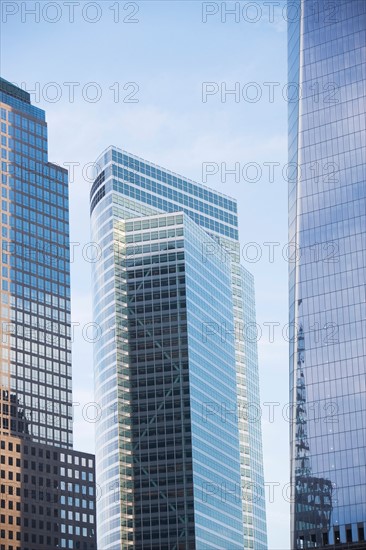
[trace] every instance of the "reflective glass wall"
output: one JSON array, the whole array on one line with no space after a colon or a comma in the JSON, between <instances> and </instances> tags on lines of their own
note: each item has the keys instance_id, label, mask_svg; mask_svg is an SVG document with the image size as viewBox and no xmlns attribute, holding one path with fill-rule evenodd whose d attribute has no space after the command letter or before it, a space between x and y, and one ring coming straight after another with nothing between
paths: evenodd
<instances>
[{"instance_id":1,"label":"reflective glass wall","mask_svg":"<svg viewBox=\"0 0 366 550\"><path fill-rule=\"evenodd\" d=\"M114 271L111 247L116 239L112 235L118 221L157 213L182 211L198 226L203 229L206 240L203 244L202 261L216 257L230 269L230 283L234 321L234 335L237 395L235 401L226 404L238 414L240 446L241 486L245 544L249 548L263 550L267 549L260 420L255 427L249 427L246 412L249 399L259 400L258 375L256 348L249 353L242 337L245 312L253 319L253 285L250 275L245 286L240 263L240 255L236 201L170 171L114 147L109 147L97 161L98 174L91 190L91 209L92 239L99 243L103 252L101 266L96 265L94 272L95 320L107 328L116 297L124 286L117 286L117 294L113 290ZM127 368L128 358L127 347L116 355L113 345L112 333L102 337L95 349L96 395L107 405L109 399L111 409L118 407L119 397L115 386L117 363L123 358ZM97 461L100 465L99 474L105 482L118 471L111 465L118 457L116 428L106 422L106 434L102 423L97 428ZM114 512L117 523L120 504L114 503ZM107 521L108 512L101 512L100 522ZM215 321L220 330L225 321L224 317ZM209 337L213 340L222 337L214 331ZM109 506L107 497L104 505ZM101 368L107 370L101 375ZM109 440L115 438L113 445Z\"/></svg>"},{"instance_id":2,"label":"reflective glass wall","mask_svg":"<svg viewBox=\"0 0 366 550\"><path fill-rule=\"evenodd\" d=\"M69 261L68 175L66 170L48 162L47 126L44 111L32 105L29 93L0 78L1 167L0 306L0 442L1 516L0 549L55 550L61 548L96 549L95 509L96 505L95 464L93 455L72 451L71 337Z\"/></svg>"},{"instance_id":3,"label":"reflective glass wall","mask_svg":"<svg viewBox=\"0 0 366 550\"><path fill-rule=\"evenodd\" d=\"M290 269L290 321L293 331L290 347L290 384L291 400L294 405L291 429L291 477L295 497L292 507L292 549L326 547L333 544L365 548L366 508L366 362L365 337L366 301L365 290L366 268L365 99L366 53L366 3L362 0L339 0L332 2L321 0L303 0L293 4L292 19L289 25L289 81L296 92L289 105L289 160L295 168L289 188L289 239L296 251Z\"/></svg>"},{"instance_id":4,"label":"reflective glass wall","mask_svg":"<svg viewBox=\"0 0 366 550\"><path fill-rule=\"evenodd\" d=\"M2 429L5 434L30 435L35 442L54 444L67 447L72 445L71 343L70 322L68 175L66 170L48 162L47 129L44 111L32 105L29 94L0 78L1 102L1 305L1 375Z\"/></svg>"}]
</instances>

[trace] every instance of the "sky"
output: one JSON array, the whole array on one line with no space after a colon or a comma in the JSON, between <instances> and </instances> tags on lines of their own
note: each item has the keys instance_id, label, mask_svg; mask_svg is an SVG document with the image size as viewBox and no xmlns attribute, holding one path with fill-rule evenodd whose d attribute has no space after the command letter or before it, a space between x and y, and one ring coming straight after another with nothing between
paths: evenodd
<instances>
[{"instance_id":1,"label":"sky","mask_svg":"<svg viewBox=\"0 0 366 550\"><path fill-rule=\"evenodd\" d=\"M93 452L96 409L93 405L92 315L89 208L89 192L93 175L93 163L103 150L112 144L236 198L238 202L242 264L255 276L262 421L269 550L289 550L289 464L287 296L287 110L288 106L287 67L287 13L284 1L203 2L195 0L126 2L111 0L99 2L78 1L32 2L2 0L1 76L31 92L31 102L46 111L49 140L49 160L70 169L70 214L73 356L74 444L78 450Z\"/></svg>"}]
</instances>

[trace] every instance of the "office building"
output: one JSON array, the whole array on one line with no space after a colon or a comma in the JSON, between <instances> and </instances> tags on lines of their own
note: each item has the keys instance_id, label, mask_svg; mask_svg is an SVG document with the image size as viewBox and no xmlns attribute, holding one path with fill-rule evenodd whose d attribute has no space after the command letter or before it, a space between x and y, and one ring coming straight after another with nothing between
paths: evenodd
<instances>
[{"instance_id":1,"label":"office building","mask_svg":"<svg viewBox=\"0 0 366 550\"><path fill-rule=\"evenodd\" d=\"M26 550L68 548L84 550L96 550L95 531L95 504L96 496L94 456L76 451L62 449L58 447L34 442L28 438L2 435L0 441L0 519L0 550Z\"/></svg>"},{"instance_id":2,"label":"office building","mask_svg":"<svg viewBox=\"0 0 366 550\"><path fill-rule=\"evenodd\" d=\"M57 548L95 548L95 513L94 460L91 455L79 454L72 449L71 337L68 184L67 170L48 162L47 139L47 127L44 111L31 104L30 94L1 78L0 82L1 120L1 322L0 411L1 520L0 547L9 550L35 550ZM88 478L83 482L75 481L83 495L78 506L72 495L66 502L59 500L48 501L52 496L50 489L61 489L66 483L70 491L74 491L71 467L66 466L66 473L61 473L65 456L74 456L81 478L88 472ZM74 513L78 507L88 518L88 528L74 529ZM37 506L33 499L33 491L38 491ZM27 448L30 455L35 452L34 458L25 458ZM61 509L67 512L67 517L61 516Z\"/></svg>"},{"instance_id":3,"label":"office building","mask_svg":"<svg viewBox=\"0 0 366 550\"><path fill-rule=\"evenodd\" d=\"M338 0L334 2L303 0L297 3L297 15L289 24L288 43L289 79L293 89L300 89L300 94L289 102L289 161L298 167L289 187L289 239L297 253L297 260L291 263L289 291L290 321L293 331L290 347L290 398L294 414L291 425L291 481L294 493L291 511L291 549L320 548L366 549L366 376L366 303L365 290L366 268L365 98L366 58L366 3L362 0Z\"/></svg>"},{"instance_id":4,"label":"office building","mask_svg":"<svg viewBox=\"0 0 366 550\"><path fill-rule=\"evenodd\" d=\"M99 247L100 260L93 265L94 320L100 328L101 336L95 346L95 399L102 406L103 420L96 425L97 477L102 493L98 510L98 545L106 550L124 547L159 549L250 548L261 550L267 549L260 422L248 422L248 403L259 405L258 372L256 344L244 338L244 323L255 321L253 279L240 265L236 201L174 173L114 147L110 147L97 159L98 173L90 192L92 239Z\"/></svg>"}]
</instances>

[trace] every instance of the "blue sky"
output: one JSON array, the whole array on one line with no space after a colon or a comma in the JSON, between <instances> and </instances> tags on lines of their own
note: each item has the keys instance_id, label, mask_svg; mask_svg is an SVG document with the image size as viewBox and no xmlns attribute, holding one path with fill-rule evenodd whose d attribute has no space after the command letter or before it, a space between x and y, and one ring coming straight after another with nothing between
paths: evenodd
<instances>
[{"instance_id":1,"label":"blue sky","mask_svg":"<svg viewBox=\"0 0 366 550\"><path fill-rule=\"evenodd\" d=\"M75 413L75 448L90 451L94 449L94 424L82 418L94 411L86 405L93 400L92 345L85 340L81 327L92 321L91 304L91 270L81 251L89 240L89 196L91 170L81 169L88 163L92 163L107 146L112 144L201 182L203 162L218 167L217 173L207 177L206 185L237 198L240 221L240 239L243 246L242 262L256 277L257 318L262 334L258 342L259 352L262 403L274 403L274 417L270 419L269 404L262 407L265 479L274 489L273 499L267 489L267 512L270 550L287 550L289 546L289 504L283 496L289 476L288 422L282 413L288 401L288 354L286 338L281 335L287 322L287 262L281 253L287 242L287 183L283 173L287 163L286 23L283 13L284 2L279 1L271 20L269 2L240 2L240 15L222 20L221 2L203 5L201 1L138 1L138 14L133 3L112 1L74 2L74 22L70 22L70 8L62 2L40 2L39 22L25 10L35 8L35 2L2 2L2 45L1 72L3 77L38 93L32 96L32 102L46 110L49 129L49 159L59 164L78 163L70 183L71 241L76 244L72 267L72 302L74 328L73 367ZM229 170L239 163L241 177L224 176L221 163ZM218 92L202 100L203 82L213 83L210 88ZM237 86L240 96L220 94ZM268 323L276 323L274 339L270 338ZM219 11L202 21L204 9ZM137 102L126 102L127 96L135 90ZM76 83L72 102L68 82ZM273 163L274 178L270 178L268 163ZM135 23L122 22L129 17L139 21ZM226 2L227 9L233 9L235 2ZM119 102L114 95L118 87L120 93ZM272 258L269 243L275 243ZM119 5L119 22L114 22ZM273 99L268 82L273 84ZM96 93L102 96L93 102Z\"/></svg>"}]
</instances>

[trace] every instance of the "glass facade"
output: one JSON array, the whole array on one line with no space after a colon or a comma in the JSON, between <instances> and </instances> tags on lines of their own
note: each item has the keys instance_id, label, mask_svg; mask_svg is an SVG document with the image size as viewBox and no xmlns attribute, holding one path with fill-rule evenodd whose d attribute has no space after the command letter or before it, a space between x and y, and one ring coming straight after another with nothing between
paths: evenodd
<instances>
[{"instance_id":1,"label":"glass facade","mask_svg":"<svg viewBox=\"0 0 366 550\"><path fill-rule=\"evenodd\" d=\"M298 2L298 16L289 25L289 81L300 88L300 97L289 103L289 161L298 167L289 187L289 240L298 251L290 269L290 325L294 328L290 348L290 393L293 415L291 431L291 480L294 491L291 519L292 545L293 549L329 547L366 548L366 462L365 337L366 301L365 292L366 262L365 103L366 51L366 3L362 0L338 0L330 3L323 0L303 0Z\"/></svg>"},{"instance_id":2,"label":"glass facade","mask_svg":"<svg viewBox=\"0 0 366 550\"><path fill-rule=\"evenodd\" d=\"M0 550L55 550L61 548L88 550L96 549L95 509L96 505L95 461L93 456L72 450L71 337L69 261L68 175L66 170L48 162L47 147L47 128L44 111L31 105L29 93L0 78L1 168L1 262L0 285L1 306L0 414Z\"/></svg>"},{"instance_id":3,"label":"glass facade","mask_svg":"<svg viewBox=\"0 0 366 550\"><path fill-rule=\"evenodd\" d=\"M47 128L44 111L30 104L29 94L1 79L1 255L1 388L1 429L4 434L29 434L35 441L68 447L72 445L71 343L70 324L69 227L68 198L68 171L48 162L47 145Z\"/></svg>"},{"instance_id":4,"label":"glass facade","mask_svg":"<svg viewBox=\"0 0 366 550\"><path fill-rule=\"evenodd\" d=\"M96 437L98 482L105 487L98 511L99 544L106 549L119 548L122 540L131 546L149 548L225 548L224 539L232 541L232 548L243 547L265 550L267 546L260 423L250 426L246 413L249 400L259 403L257 349L242 338L244 322L255 319L253 282L251 276L240 266L236 201L176 174L111 146L98 160L98 174L91 190L91 209L92 239L100 246L101 260L94 265L94 320L100 327L102 336L95 346L95 370L96 400L104 407L103 422L98 423ZM179 212L184 221L180 255L182 274L172 276L172 287L164 290L166 308L179 308L173 317L160 321L150 316L149 321L162 337L160 354L167 350L167 368L174 369L170 352L177 353L179 368L187 370L187 380L176 389L170 373L170 390L185 397L191 432L187 438L191 445L192 465L188 465L190 456L180 451L189 480L180 474L173 488L183 482L181 497L191 511L171 510L170 522L191 523L191 527L181 530L181 539L176 526L166 530L162 539L164 518L154 504L157 515L155 528L148 523L148 506L139 511L133 496L141 492L145 473L133 478L133 462L142 463L150 458L138 455L138 449L133 446L136 422L145 425L133 403L134 387L129 386L134 367L132 361L155 361L153 352L146 356L145 305L139 304L137 325L132 325L127 313L132 298L144 302L144 279L159 287L161 274L153 265L154 276L138 268L140 280L136 297L127 283L127 266L129 245L133 243L132 251L135 255L140 245L144 254L174 248L174 227L143 234L129 235L127 230L136 218L141 226L148 223L148 216L155 216L155 229L170 214ZM202 432L202 416L195 424L195 407L206 397L188 382L196 376L202 379L200 360L207 351L194 355L198 339L204 340L202 325L206 328L211 347L219 346L211 361L211 365L220 364L222 381L225 375L224 362L219 352L231 335L234 366L233 384L236 389L234 396L227 387L225 400L213 392L209 402L216 414L216 405L227 407L227 416L234 415L239 428L240 466L239 486L235 482L235 444L231 450L231 475L220 472L233 483L225 492L227 516L229 508L229 493L235 491L241 507L241 541L237 526L238 516L234 502L230 514L231 520L220 533L219 524L225 514L218 503L225 497L215 498L218 484L212 476L216 466L212 460L206 495L196 498L196 492L204 477L204 468L198 468L195 476L195 456L204 463L207 458L200 457L200 447L208 449L207 433L220 433L220 425L210 425ZM217 281L211 285L209 296L205 290L211 281L204 264L218 261L228 277L227 297L230 301L231 322L226 317L224 302L216 305L215 315L207 325L201 319L190 327L188 306L209 310L215 295L221 291ZM188 274L191 268L189 250L194 250L194 231L200 244L200 259L192 260L192 265L200 263L200 268L192 271L197 282L202 281L190 300L179 300L179 277L185 280L181 291L189 295ZM163 434L182 422L181 415L172 414L168 420L161 417ZM152 414L153 402L147 398L144 415ZM170 286L167 267L162 280ZM159 341L151 331L149 345ZM156 447L159 438L155 431L151 440ZM151 415L153 429L160 415ZM225 426L225 441L233 437ZM170 350L171 337L178 349ZM206 499L212 501L210 514ZM180 433L179 447L185 443ZM138 375L134 385L142 383ZM151 374L158 375L151 364ZM187 492L190 483L193 496ZM179 309L184 301L185 311ZM188 240L189 228L193 237ZM178 311L188 318L183 320ZM144 539L135 539L136 533ZM205 274L206 282L199 276ZM121 456L126 465L121 466Z\"/></svg>"}]
</instances>

